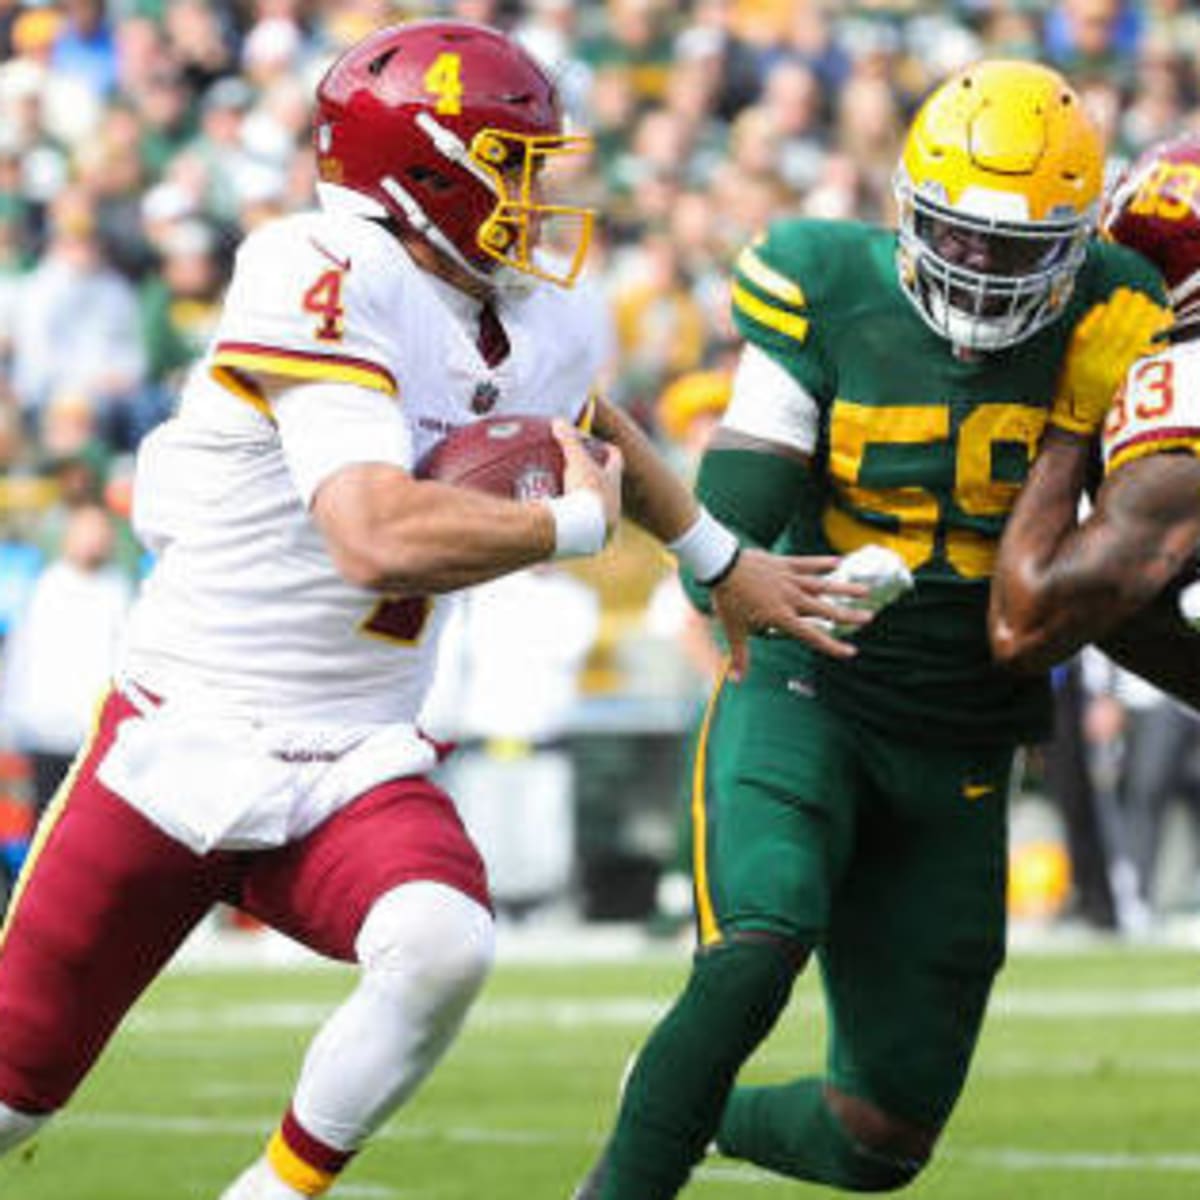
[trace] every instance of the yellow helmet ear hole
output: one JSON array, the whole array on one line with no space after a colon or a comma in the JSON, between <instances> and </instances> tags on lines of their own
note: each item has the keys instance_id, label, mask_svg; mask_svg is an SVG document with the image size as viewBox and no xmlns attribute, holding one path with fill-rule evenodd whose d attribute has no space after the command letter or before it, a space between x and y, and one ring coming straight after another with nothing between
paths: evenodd
<instances>
[{"instance_id":1,"label":"yellow helmet ear hole","mask_svg":"<svg viewBox=\"0 0 1200 1200\"><path fill-rule=\"evenodd\" d=\"M485 162L494 167L498 167L504 164L509 155L508 148L500 138L485 133L479 138L475 147L476 154Z\"/></svg>"},{"instance_id":2,"label":"yellow helmet ear hole","mask_svg":"<svg viewBox=\"0 0 1200 1200\"><path fill-rule=\"evenodd\" d=\"M491 224L480 231L480 238L486 246L494 250L501 251L505 250L512 242L512 232L502 224Z\"/></svg>"}]
</instances>

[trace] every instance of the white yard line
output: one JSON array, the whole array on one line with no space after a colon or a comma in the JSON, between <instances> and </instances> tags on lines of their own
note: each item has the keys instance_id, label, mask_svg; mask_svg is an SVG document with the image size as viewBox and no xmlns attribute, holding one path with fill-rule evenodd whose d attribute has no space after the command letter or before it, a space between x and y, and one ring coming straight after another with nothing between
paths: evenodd
<instances>
[{"instance_id":1,"label":"white yard line","mask_svg":"<svg viewBox=\"0 0 1200 1200\"><path fill-rule=\"evenodd\" d=\"M1200 1014L1200 987L1184 986L1141 990L1041 989L1000 994L989 1008L990 1019L1070 1020L1092 1017L1132 1017ZM571 1029L590 1026L647 1027L659 1017L670 1001L641 995L607 999L517 1000L484 1001L470 1019L473 1027L533 1027ZM334 1009L335 1003L262 1003L152 1008L133 1012L125 1028L134 1033L151 1033L314 1028ZM821 1000L816 995L797 997L789 1011L801 1014L818 1012Z\"/></svg>"},{"instance_id":2,"label":"white yard line","mask_svg":"<svg viewBox=\"0 0 1200 1200\"><path fill-rule=\"evenodd\" d=\"M1050 1170L1104 1172L1146 1171L1200 1174L1200 1153L1114 1153L1029 1150L1018 1147L955 1147L951 1145L938 1152L938 1159L1011 1171ZM62 1124L83 1129L188 1137L258 1136L269 1132L275 1120L275 1115L234 1119L174 1117L114 1112L64 1114ZM522 1129L492 1129L475 1126L416 1126L399 1123L379 1134L382 1140L423 1141L447 1141L455 1144L521 1148L543 1145L595 1143L593 1135ZM753 1167L713 1162L701 1168L705 1175L733 1182L760 1183L773 1178ZM376 1189L360 1195L392 1195L396 1193Z\"/></svg>"}]
</instances>

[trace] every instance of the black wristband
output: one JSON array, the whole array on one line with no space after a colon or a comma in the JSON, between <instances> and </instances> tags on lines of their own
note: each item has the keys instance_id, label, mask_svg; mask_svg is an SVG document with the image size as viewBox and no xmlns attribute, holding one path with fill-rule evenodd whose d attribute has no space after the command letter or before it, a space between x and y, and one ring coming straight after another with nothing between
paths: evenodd
<instances>
[{"instance_id":1,"label":"black wristband","mask_svg":"<svg viewBox=\"0 0 1200 1200\"><path fill-rule=\"evenodd\" d=\"M738 543L726 564L710 579L696 581L702 586L709 589L714 588L724 582L734 570L739 561L743 549Z\"/></svg>"}]
</instances>

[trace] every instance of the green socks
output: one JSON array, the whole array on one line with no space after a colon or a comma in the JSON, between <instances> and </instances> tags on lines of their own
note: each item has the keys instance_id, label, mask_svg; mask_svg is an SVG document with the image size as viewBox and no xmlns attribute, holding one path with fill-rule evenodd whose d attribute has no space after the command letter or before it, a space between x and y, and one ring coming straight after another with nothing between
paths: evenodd
<instances>
[{"instance_id":1,"label":"green socks","mask_svg":"<svg viewBox=\"0 0 1200 1200\"><path fill-rule=\"evenodd\" d=\"M869 1192L895 1190L911 1180L924 1164L877 1154L856 1143L830 1110L823 1096L823 1080L808 1077L784 1086L735 1088L728 1100L717 1138L721 1152L791 1177L824 1183L846 1190Z\"/></svg>"},{"instance_id":2,"label":"green socks","mask_svg":"<svg viewBox=\"0 0 1200 1200\"><path fill-rule=\"evenodd\" d=\"M765 940L727 943L698 954L686 989L648 1040L628 1081L613 1138L607 1151L600 1200L668 1200L676 1195L715 1133L729 1090L743 1062L769 1032L789 997L796 969L778 947Z\"/></svg>"}]
</instances>

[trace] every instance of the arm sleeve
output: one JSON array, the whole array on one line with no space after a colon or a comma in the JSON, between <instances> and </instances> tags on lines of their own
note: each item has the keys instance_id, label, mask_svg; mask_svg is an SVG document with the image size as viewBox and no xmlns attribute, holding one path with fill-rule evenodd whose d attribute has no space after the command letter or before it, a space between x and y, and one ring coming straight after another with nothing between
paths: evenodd
<instances>
[{"instance_id":1,"label":"arm sleeve","mask_svg":"<svg viewBox=\"0 0 1200 1200\"><path fill-rule=\"evenodd\" d=\"M707 451L702 460L696 487L697 497L714 516L734 532L742 545L765 548L774 544L797 510L813 504L814 482L808 467L798 460L780 455L739 449L719 449ZM690 601L702 612L711 612L709 589L700 584L685 571L681 571L681 580Z\"/></svg>"},{"instance_id":2,"label":"arm sleeve","mask_svg":"<svg viewBox=\"0 0 1200 1200\"><path fill-rule=\"evenodd\" d=\"M394 400L370 388L341 383L307 383L288 388L274 399L272 407L279 431L283 453L294 482L306 506L310 505L320 483L343 467L359 463L384 463L411 470L413 454L410 432Z\"/></svg>"}]
</instances>

